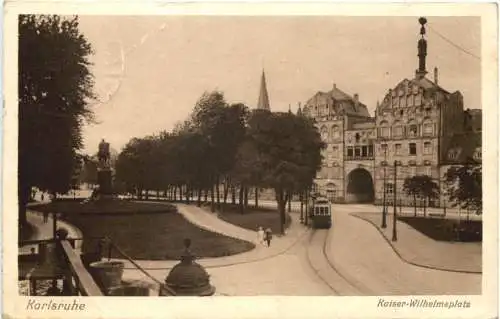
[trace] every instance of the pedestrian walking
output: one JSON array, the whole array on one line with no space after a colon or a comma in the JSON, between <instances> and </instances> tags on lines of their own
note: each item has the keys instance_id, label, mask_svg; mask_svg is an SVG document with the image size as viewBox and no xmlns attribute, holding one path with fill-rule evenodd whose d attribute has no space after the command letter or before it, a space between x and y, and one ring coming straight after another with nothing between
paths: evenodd
<instances>
[{"instance_id":1,"label":"pedestrian walking","mask_svg":"<svg viewBox=\"0 0 500 319\"><path fill-rule=\"evenodd\" d=\"M47 212L43 212L43 222L46 223L48 222L48 217L49 213Z\"/></svg>"},{"instance_id":2,"label":"pedestrian walking","mask_svg":"<svg viewBox=\"0 0 500 319\"><path fill-rule=\"evenodd\" d=\"M265 239L265 233L262 227L260 226L258 227L257 236L259 244L264 245Z\"/></svg>"},{"instance_id":3,"label":"pedestrian walking","mask_svg":"<svg viewBox=\"0 0 500 319\"><path fill-rule=\"evenodd\" d=\"M41 196L41 200L43 203L44 199L44 193L42 193Z\"/></svg>"},{"instance_id":4,"label":"pedestrian walking","mask_svg":"<svg viewBox=\"0 0 500 319\"><path fill-rule=\"evenodd\" d=\"M270 228L267 228L265 231L265 240L267 244L268 247L270 247L270 245L272 237L272 232Z\"/></svg>"}]
</instances>

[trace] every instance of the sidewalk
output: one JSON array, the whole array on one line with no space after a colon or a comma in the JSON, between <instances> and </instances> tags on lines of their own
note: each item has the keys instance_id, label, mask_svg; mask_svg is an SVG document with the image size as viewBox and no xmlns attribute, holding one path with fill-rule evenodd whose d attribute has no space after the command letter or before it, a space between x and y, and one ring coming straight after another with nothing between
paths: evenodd
<instances>
[{"instance_id":1,"label":"sidewalk","mask_svg":"<svg viewBox=\"0 0 500 319\"><path fill-rule=\"evenodd\" d=\"M34 232L32 236L29 240L38 240L53 239L53 219L51 214L49 214L48 219L46 223L44 223L42 213L29 210L28 206L27 215L27 221L34 226ZM72 225L66 222L61 220L57 220L56 229L63 228L67 230L69 238L83 238L81 231ZM32 245L25 245L19 248L19 253L24 254L29 254L31 248L35 248L35 252L38 247L37 243ZM82 241L75 241L75 246L77 250L81 250Z\"/></svg>"},{"instance_id":2,"label":"sidewalk","mask_svg":"<svg viewBox=\"0 0 500 319\"><path fill-rule=\"evenodd\" d=\"M387 214L387 223L388 227L384 229L380 228L381 217L381 213L352 213L351 215L362 219L368 222L372 225L387 239L387 243L393 247L398 255L405 261L412 264L433 269L469 273L482 273L482 243L443 242L431 239L413 228L404 222L397 221L397 230L398 240L394 242L391 241L392 237L392 231L393 219L391 214Z\"/></svg>"}]
</instances>

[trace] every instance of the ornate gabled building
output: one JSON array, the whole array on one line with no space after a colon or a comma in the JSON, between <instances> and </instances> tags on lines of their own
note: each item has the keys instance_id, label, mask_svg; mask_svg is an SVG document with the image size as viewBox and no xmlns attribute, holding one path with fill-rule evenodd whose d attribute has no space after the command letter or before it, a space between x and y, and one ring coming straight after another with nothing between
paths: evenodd
<instances>
[{"instance_id":1,"label":"ornate gabled building","mask_svg":"<svg viewBox=\"0 0 500 319\"><path fill-rule=\"evenodd\" d=\"M302 113L315 119L322 138L327 143L327 147L323 152L324 159L321 171L318 173L316 185L317 191L324 192L331 201L344 201L346 190L345 172L352 166L349 160L358 160L369 166L373 160L373 141L374 135L373 120L370 116L366 105L360 102L358 93L351 96L339 89L335 83L329 92L318 92L304 104ZM353 135L352 130L360 130ZM355 143L359 144L359 147L354 147Z\"/></svg>"},{"instance_id":2,"label":"ornate gabled building","mask_svg":"<svg viewBox=\"0 0 500 319\"><path fill-rule=\"evenodd\" d=\"M395 190L398 194L397 199L404 205L413 205L413 198L405 196L403 192L403 179L416 175L429 175L443 188L442 179L449 166L462 163L469 157L479 158L481 153L481 110L464 110L462 94L458 91L451 93L438 85L438 68L434 69L433 82L426 77L427 40L425 38L425 18L420 18L421 29L418 44L419 65L412 79L404 79L387 91L381 103L377 103L374 117L370 117L366 106L360 102L357 93L352 97L334 86L330 92L319 92L307 101L302 111L306 115L314 118L327 147L323 154L324 158L323 167L316 177L315 189L336 202L382 202L385 191L387 203L392 203ZM443 204L444 199L429 204L436 206ZM397 169L393 168L396 161Z\"/></svg>"}]
</instances>

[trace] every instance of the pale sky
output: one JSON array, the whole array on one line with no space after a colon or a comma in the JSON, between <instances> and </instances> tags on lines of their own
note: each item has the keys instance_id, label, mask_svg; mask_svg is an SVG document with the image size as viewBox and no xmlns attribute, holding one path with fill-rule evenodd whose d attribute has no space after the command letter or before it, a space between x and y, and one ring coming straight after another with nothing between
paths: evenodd
<instances>
[{"instance_id":1,"label":"pale sky","mask_svg":"<svg viewBox=\"0 0 500 319\"><path fill-rule=\"evenodd\" d=\"M287 111L289 103L296 112L298 101L303 103L318 91L329 91L334 83L342 90L351 95L358 93L361 101L367 105L372 117L377 100L382 100L386 92L405 78L412 78L418 65L417 48L420 26L416 17L306 17L129 16L80 16L80 29L93 46L95 53L92 59L97 93L103 103L93 106L98 123L84 129L85 151L96 152L99 139L104 138L118 151L133 137L139 137L165 130L171 130L176 123L186 119L202 92L216 89L224 92L227 102L243 102L254 109L257 101L261 71L265 69L271 109L275 111ZM449 92L462 91L466 108L481 108L480 31L480 19L471 17L428 17L427 32L428 46L427 67L429 79L433 79L432 71L436 65L439 70L439 84ZM433 30L453 43L449 43Z\"/></svg>"}]
</instances>

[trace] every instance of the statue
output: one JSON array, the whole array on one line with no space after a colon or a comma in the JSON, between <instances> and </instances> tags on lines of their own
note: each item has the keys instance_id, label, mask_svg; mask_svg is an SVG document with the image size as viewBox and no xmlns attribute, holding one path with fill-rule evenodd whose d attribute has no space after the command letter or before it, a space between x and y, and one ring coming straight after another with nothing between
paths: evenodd
<instances>
[{"instance_id":1,"label":"statue","mask_svg":"<svg viewBox=\"0 0 500 319\"><path fill-rule=\"evenodd\" d=\"M99 146L98 155L97 153L99 163L103 168L109 166L110 156L110 150L109 143L105 142L105 141L103 138L99 144Z\"/></svg>"},{"instance_id":2,"label":"statue","mask_svg":"<svg viewBox=\"0 0 500 319\"><path fill-rule=\"evenodd\" d=\"M110 165L110 148L109 144L103 138L99 144L99 149L97 154L98 162L98 182L99 186L98 191L96 195L98 194L99 198L112 197L113 193L112 184L112 171Z\"/></svg>"}]
</instances>

